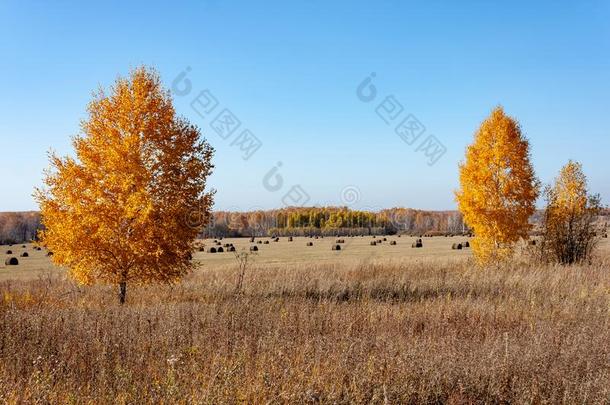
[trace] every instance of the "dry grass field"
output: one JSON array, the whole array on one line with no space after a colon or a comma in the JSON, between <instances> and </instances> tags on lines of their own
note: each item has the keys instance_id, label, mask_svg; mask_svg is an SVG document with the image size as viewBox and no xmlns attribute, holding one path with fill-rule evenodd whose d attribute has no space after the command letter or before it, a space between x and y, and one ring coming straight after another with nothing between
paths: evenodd
<instances>
[{"instance_id":1,"label":"dry grass field","mask_svg":"<svg viewBox=\"0 0 610 405\"><path fill-rule=\"evenodd\" d=\"M500 268L483 270L473 267L469 250L451 251L451 244L464 238L424 238L423 249L410 248L414 238L402 236L370 247L371 237L347 239L341 251L331 251L335 238L285 240L262 245L247 270L243 294L234 294L238 272L234 253L196 253L193 258L203 266L178 285L130 287L126 306L118 305L115 287L80 287L67 280L63 271L52 267L44 253L12 245L16 257L25 249L32 255L13 267L0 266L0 403L492 403L610 403L610 245L604 239L597 263L591 266L537 266L520 259ZM247 239L224 239L221 243L234 243L238 251L251 245Z\"/></svg>"}]
</instances>

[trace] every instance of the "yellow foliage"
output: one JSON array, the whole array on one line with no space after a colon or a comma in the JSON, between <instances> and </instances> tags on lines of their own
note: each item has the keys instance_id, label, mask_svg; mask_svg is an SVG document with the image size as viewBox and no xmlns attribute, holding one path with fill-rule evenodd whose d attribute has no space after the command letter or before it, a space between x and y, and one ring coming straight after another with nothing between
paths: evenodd
<instances>
[{"instance_id":1,"label":"yellow foliage","mask_svg":"<svg viewBox=\"0 0 610 405\"><path fill-rule=\"evenodd\" d=\"M518 122L506 115L501 107L497 107L481 125L475 135L474 142L467 149L465 162L460 165L460 179L461 189L456 192L456 199L465 221L474 231L473 251L478 262L482 264L503 260L511 255L515 242L526 236L530 226L528 220L535 210L535 204L539 191L539 186L530 162L529 149L529 142L522 134Z\"/></svg>"},{"instance_id":2,"label":"yellow foliage","mask_svg":"<svg viewBox=\"0 0 610 405\"><path fill-rule=\"evenodd\" d=\"M580 261L590 259L596 244L596 239L594 222L601 208L599 196L589 194L586 177L582 171L582 167L578 162L569 161L561 170L553 185L548 187L545 191L547 203L544 220L542 247L543 259L552 260L565 264L569 264Z\"/></svg>"},{"instance_id":3,"label":"yellow foliage","mask_svg":"<svg viewBox=\"0 0 610 405\"><path fill-rule=\"evenodd\" d=\"M553 187L547 190L547 197L552 203L550 207L553 211L554 215L558 217L567 217L570 213L577 215L581 213L586 209L588 200L587 182L586 177L582 171L582 167L578 162L569 161L561 170L559 176L555 181Z\"/></svg>"},{"instance_id":4,"label":"yellow foliage","mask_svg":"<svg viewBox=\"0 0 610 405\"><path fill-rule=\"evenodd\" d=\"M54 253L52 259L55 264L67 267L74 279L84 284L99 282L118 284L122 283L175 282L191 269L191 245L199 230L186 224L186 219L196 211L208 215L214 192L205 192L206 180L213 167L211 161L213 150L205 140L201 141L199 129L176 115L169 92L164 90L157 73L142 67L131 72L130 78L118 78L108 95L100 89L88 106L88 118L81 123L81 134L72 139L76 157L50 156L52 169L46 175L44 190L37 190L36 196L40 206L44 230L41 234L41 243Z\"/></svg>"}]
</instances>

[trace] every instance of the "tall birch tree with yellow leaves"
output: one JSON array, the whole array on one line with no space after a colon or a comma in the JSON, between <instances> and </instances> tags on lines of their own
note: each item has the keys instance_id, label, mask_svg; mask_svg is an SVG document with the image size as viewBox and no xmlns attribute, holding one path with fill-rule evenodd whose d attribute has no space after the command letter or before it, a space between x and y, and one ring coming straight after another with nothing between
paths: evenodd
<instances>
[{"instance_id":1,"label":"tall birch tree with yellow leaves","mask_svg":"<svg viewBox=\"0 0 610 405\"><path fill-rule=\"evenodd\" d=\"M466 223L474 230L475 235L472 246L475 257L480 264L487 264L505 259L510 256L516 242L521 238L525 238L530 227L529 219L535 210L535 202L539 193L539 184L530 161L529 141L523 136L519 123L514 119L506 115L501 107L496 107L481 125L475 135L473 143L467 148L464 162L459 167L461 189L456 192L457 203Z\"/></svg>"},{"instance_id":2,"label":"tall birch tree with yellow leaves","mask_svg":"<svg viewBox=\"0 0 610 405\"><path fill-rule=\"evenodd\" d=\"M132 71L128 78L118 78L108 93L100 89L88 106L88 117L81 124L81 133L73 139L74 157L50 156L51 167L46 175L44 188L35 192L41 211L44 230L40 234L41 243L53 252L52 262L68 269L71 276L82 284L107 283L118 286L120 304L125 302L128 283L175 282L192 269L191 256L192 244L200 229L188 220L196 211L202 219L207 217L213 200L213 192L206 191L206 181L212 170L213 149L201 136L198 128L176 115L169 92L164 89L158 74L153 70L141 67Z\"/></svg>"}]
</instances>

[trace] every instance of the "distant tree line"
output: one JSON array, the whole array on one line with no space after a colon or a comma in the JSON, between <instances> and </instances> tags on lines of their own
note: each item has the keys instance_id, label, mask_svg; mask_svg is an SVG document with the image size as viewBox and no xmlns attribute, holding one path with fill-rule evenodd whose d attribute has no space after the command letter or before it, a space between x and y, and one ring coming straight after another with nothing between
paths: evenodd
<instances>
[{"instance_id":1,"label":"distant tree line","mask_svg":"<svg viewBox=\"0 0 610 405\"><path fill-rule=\"evenodd\" d=\"M21 243L35 239L41 223L40 218L40 214L37 212L9 212L5 213L0 213L0 244L10 244Z\"/></svg>"},{"instance_id":2,"label":"distant tree line","mask_svg":"<svg viewBox=\"0 0 610 405\"><path fill-rule=\"evenodd\" d=\"M393 208L377 212L350 210L344 207L292 208L243 212L217 211L212 213L212 218L200 236L209 237L283 236L336 235L355 235L366 234L376 235L401 233L408 234L457 234L469 232L468 227L463 223L462 216L458 211L430 211L405 208ZM22 243L36 239L37 231L41 228L40 214L36 212L11 212L9 213L0 213L0 244ZM538 224L543 221L544 211L538 209L530 219L531 223ZM603 223L610 221L610 209L602 209L600 218Z\"/></svg>"},{"instance_id":3,"label":"distant tree line","mask_svg":"<svg viewBox=\"0 0 610 405\"><path fill-rule=\"evenodd\" d=\"M377 212L353 210L346 207L310 207L296 208L289 208L273 210L244 212L236 212L218 211L213 213L211 221L203 232L204 237L219 237L288 235L297 236L322 235L394 234L399 233L461 233L467 231L463 223L461 214L456 211L427 211L404 208L397 208L387 209Z\"/></svg>"}]
</instances>

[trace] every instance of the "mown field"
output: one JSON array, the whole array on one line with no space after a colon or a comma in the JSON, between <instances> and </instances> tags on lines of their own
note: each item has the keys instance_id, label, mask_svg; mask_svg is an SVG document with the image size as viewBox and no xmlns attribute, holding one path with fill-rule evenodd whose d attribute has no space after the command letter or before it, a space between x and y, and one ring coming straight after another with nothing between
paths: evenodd
<instances>
[{"instance_id":1,"label":"mown field","mask_svg":"<svg viewBox=\"0 0 610 405\"><path fill-rule=\"evenodd\" d=\"M317 238L297 237L290 243L286 237L279 238L279 242L275 242L270 238L256 238L256 243L251 243L249 238L233 238L215 239L222 245L232 243L238 252L249 251L249 246L257 246L258 250L252 257L253 263L259 266L273 264L330 263L360 262L366 260L412 258L416 261L431 259L452 260L460 260L470 256L470 249L456 250L450 249L453 243L468 241L468 237L433 237L423 238L424 248L414 248L410 247L417 238L405 236L386 236L387 241L383 241L384 236L367 237L341 237L344 241L339 252L331 249L338 238L332 237ZM0 257L8 257L5 253L9 248L20 261L20 265L15 267L4 266L4 259L0 265L0 280L15 279L31 279L55 270L43 251L34 251L32 245L20 245L0 246ZM236 262L234 254L227 252L212 254L195 250L193 259L201 265L201 270L223 267L233 267ZM198 241L206 248L217 246L212 239ZM31 257L21 259L19 255L26 250ZM376 246L370 246L370 241L381 240L382 242ZM313 247L306 246L307 242L313 242ZM390 241L396 241L396 245L390 245ZM257 243L259 241L268 243Z\"/></svg>"},{"instance_id":2,"label":"mown field","mask_svg":"<svg viewBox=\"0 0 610 405\"><path fill-rule=\"evenodd\" d=\"M44 252L33 252L16 267L0 267L0 403L467 403L610 403L610 245L604 239L596 265L567 267L531 265L524 255L499 268L481 270L472 265L469 250L451 251L451 244L464 238L424 238L423 249L411 249L413 237L389 238L379 246L369 246L371 238L347 238L340 252L330 250L335 238L285 240L262 245L247 270L243 294L236 295L237 266L233 253L194 253L201 267L178 285L129 287L127 305L119 306L114 286L80 287L66 279L64 271L52 267ZM230 239L238 251L251 245L247 239ZM15 256L25 249L13 245Z\"/></svg>"}]
</instances>

